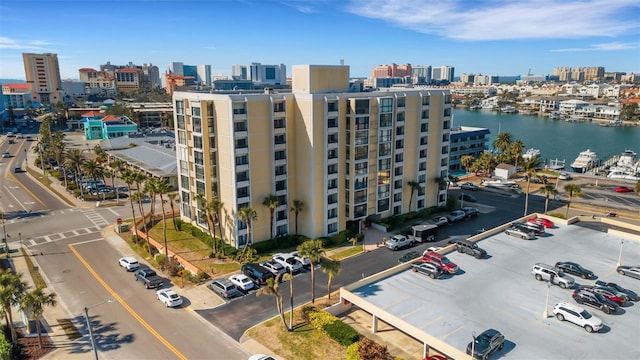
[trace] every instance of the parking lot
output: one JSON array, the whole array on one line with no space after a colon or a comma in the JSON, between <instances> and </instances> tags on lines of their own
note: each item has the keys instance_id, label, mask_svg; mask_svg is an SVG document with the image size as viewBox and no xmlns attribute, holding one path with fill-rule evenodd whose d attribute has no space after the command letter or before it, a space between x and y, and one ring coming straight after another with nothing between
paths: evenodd
<instances>
[{"instance_id":1,"label":"parking lot","mask_svg":"<svg viewBox=\"0 0 640 360\"><path fill-rule=\"evenodd\" d=\"M351 293L359 298L352 301L356 307L360 305L379 310L377 316L394 326L415 329L414 337L421 340L428 336L433 337L431 347L439 340L463 352L473 335L492 327L500 331L506 336L506 346L491 358L555 358L576 359L609 358L613 356L624 359L640 358L640 303L628 303L616 314L609 315L583 304L586 310L603 320L606 326L598 333L590 334L577 325L557 320L551 311L557 302L575 303L571 296L573 290L565 290L555 286L548 288L545 282L537 281L531 273L531 266L539 261L552 265L559 261L574 261L593 271L597 278L585 281L573 275L577 285L588 285L600 280L615 282L636 292L640 291L640 280L620 275L615 271L620 254L623 264L640 264L640 243L635 240L574 225L561 225L547 231L546 235L527 241L512 237L500 232L479 242L479 246L487 251L488 256L479 260L467 255L453 252L446 255L461 268L457 274L434 280L408 270L349 287ZM548 305L549 317L543 319L548 291L549 295Z\"/></svg>"}]
</instances>

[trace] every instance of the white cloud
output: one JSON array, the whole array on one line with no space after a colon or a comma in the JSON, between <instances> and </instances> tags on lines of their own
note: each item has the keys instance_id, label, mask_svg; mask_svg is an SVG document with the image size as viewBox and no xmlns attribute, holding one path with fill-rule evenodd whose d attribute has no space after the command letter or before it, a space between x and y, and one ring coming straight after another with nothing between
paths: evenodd
<instances>
[{"instance_id":1,"label":"white cloud","mask_svg":"<svg viewBox=\"0 0 640 360\"><path fill-rule=\"evenodd\" d=\"M280 3L284 5L292 8L302 13L307 14L313 13L317 10L312 6L314 2L313 1L297 0L296 0L292 2L282 2Z\"/></svg>"},{"instance_id":2,"label":"white cloud","mask_svg":"<svg viewBox=\"0 0 640 360\"><path fill-rule=\"evenodd\" d=\"M549 51L554 52L574 52L597 51L619 51L623 50L636 49L640 48L640 42L632 43L612 42L610 43L592 44L591 46L582 48L569 48L553 49Z\"/></svg>"},{"instance_id":3,"label":"white cloud","mask_svg":"<svg viewBox=\"0 0 640 360\"><path fill-rule=\"evenodd\" d=\"M26 50L46 50L45 46L53 44L42 40L19 40L7 37L0 37L0 49Z\"/></svg>"},{"instance_id":4,"label":"white cloud","mask_svg":"<svg viewBox=\"0 0 640 360\"><path fill-rule=\"evenodd\" d=\"M640 3L636 0L523 0L506 2L502 1L478 0L465 1L459 0L351 0L347 7L347 11L363 17L383 20L401 27L423 33L462 40L550 39L558 39L579 38L597 36L610 37L627 34L640 28L638 18Z\"/></svg>"}]
</instances>

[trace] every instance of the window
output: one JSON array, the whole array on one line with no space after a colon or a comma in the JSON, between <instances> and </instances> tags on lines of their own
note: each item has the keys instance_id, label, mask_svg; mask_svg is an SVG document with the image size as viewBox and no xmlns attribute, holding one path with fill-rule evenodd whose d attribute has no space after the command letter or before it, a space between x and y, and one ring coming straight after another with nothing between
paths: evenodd
<instances>
[{"instance_id":1,"label":"window","mask_svg":"<svg viewBox=\"0 0 640 360\"><path fill-rule=\"evenodd\" d=\"M338 134L336 133L332 134L329 134L328 137L328 142L329 144L338 143Z\"/></svg>"},{"instance_id":2,"label":"window","mask_svg":"<svg viewBox=\"0 0 640 360\"><path fill-rule=\"evenodd\" d=\"M387 113L385 114L380 114L380 127L389 127L393 125L392 115L391 113Z\"/></svg>"},{"instance_id":3,"label":"window","mask_svg":"<svg viewBox=\"0 0 640 360\"><path fill-rule=\"evenodd\" d=\"M366 175L368 171L368 163L366 162L360 162L355 164L355 175Z\"/></svg>"},{"instance_id":4,"label":"window","mask_svg":"<svg viewBox=\"0 0 640 360\"><path fill-rule=\"evenodd\" d=\"M423 110L421 113L421 119L429 119L429 114L427 110Z\"/></svg>"},{"instance_id":5,"label":"window","mask_svg":"<svg viewBox=\"0 0 640 360\"><path fill-rule=\"evenodd\" d=\"M248 163L248 156L246 155L238 155L240 156L236 156L236 166L245 165L249 164Z\"/></svg>"},{"instance_id":6,"label":"window","mask_svg":"<svg viewBox=\"0 0 640 360\"><path fill-rule=\"evenodd\" d=\"M368 159L368 146L357 146L355 149L355 160L361 160Z\"/></svg>"},{"instance_id":7,"label":"window","mask_svg":"<svg viewBox=\"0 0 640 360\"><path fill-rule=\"evenodd\" d=\"M430 97L423 97L422 100L422 105L430 105Z\"/></svg>"},{"instance_id":8,"label":"window","mask_svg":"<svg viewBox=\"0 0 640 360\"><path fill-rule=\"evenodd\" d=\"M198 149L202 149L202 137L200 136L193 136L194 146L194 148Z\"/></svg>"},{"instance_id":9,"label":"window","mask_svg":"<svg viewBox=\"0 0 640 360\"><path fill-rule=\"evenodd\" d=\"M390 142L392 139L392 131L389 129L385 129L387 130L381 130L379 133L379 142Z\"/></svg>"},{"instance_id":10,"label":"window","mask_svg":"<svg viewBox=\"0 0 640 360\"><path fill-rule=\"evenodd\" d=\"M399 97L398 99L397 97L397 107L405 107L406 100L407 99L403 97Z\"/></svg>"},{"instance_id":11,"label":"window","mask_svg":"<svg viewBox=\"0 0 640 360\"><path fill-rule=\"evenodd\" d=\"M287 219L287 211L285 210L281 210L276 213L276 220L278 220L278 221Z\"/></svg>"},{"instance_id":12,"label":"window","mask_svg":"<svg viewBox=\"0 0 640 360\"><path fill-rule=\"evenodd\" d=\"M282 204L287 204L287 200L286 195L280 195L279 197L278 195L279 203Z\"/></svg>"},{"instance_id":13,"label":"window","mask_svg":"<svg viewBox=\"0 0 640 360\"><path fill-rule=\"evenodd\" d=\"M390 170L391 168L391 159L389 158L385 158L387 159L382 159L378 161L378 169L379 171L383 171Z\"/></svg>"},{"instance_id":14,"label":"window","mask_svg":"<svg viewBox=\"0 0 640 360\"><path fill-rule=\"evenodd\" d=\"M286 152L282 150L274 152L275 160L282 160L286 159Z\"/></svg>"},{"instance_id":15,"label":"window","mask_svg":"<svg viewBox=\"0 0 640 360\"><path fill-rule=\"evenodd\" d=\"M333 164L328 166L327 171L328 174L337 174L338 170L338 168L337 164Z\"/></svg>"},{"instance_id":16,"label":"window","mask_svg":"<svg viewBox=\"0 0 640 360\"><path fill-rule=\"evenodd\" d=\"M445 142L449 141L449 134L443 134L442 137L442 141Z\"/></svg>"},{"instance_id":17,"label":"window","mask_svg":"<svg viewBox=\"0 0 640 360\"><path fill-rule=\"evenodd\" d=\"M247 123L243 121L239 122L234 122L234 131L236 132L243 131L247 131Z\"/></svg>"},{"instance_id":18,"label":"window","mask_svg":"<svg viewBox=\"0 0 640 360\"><path fill-rule=\"evenodd\" d=\"M449 150L448 152L448 146L443 146L441 152L441 154L448 154Z\"/></svg>"},{"instance_id":19,"label":"window","mask_svg":"<svg viewBox=\"0 0 640 360\"><path fill-rule=\"evenodd\" d=\"M239 139L235 139L235 148L238 149L246 148L248 147L247 138L241 138Z\"/></svg>"},{"instance_id":20,"label":"window","mask_svg":"<svg viewBox=\"0 0 640 360\"><path fill-rule=\"evenodd\" d=\"M286 142L286 135L284 134L280 134L282 135L276 135L274 139L274 143L277 145L285 144Z\"/></svg>"},{"instance_id":21,"label":"window","mask_svg":"<svg viewBox=\"0 0 640 360\"><path fill-rule=\"evenodd\" d=\"M328 196L327 203L329 204L333 204L337 203L338 199L338 198L337 194L332 194Z\"/></svg>"},{"instance_id":22,"label":"window","mask_svg":"<svg viewBox=\"0 0 640 360\"><path fill-rule=\"evenodd\" d=\"M394 175L397 176L399 176L403 174L403 168L401 167L396 167L394 171Z\"/></svg>"},{"instance_id":23,"label":"window","mask_svg":"<svg viewBox=\"0 0 640 360\"><path fill-rule=\"evenodd\" d=\"M335 209L329 209L327 215L328 219L332 219L337 217L337 209L333 208Z\"/></svg>"},{"instance_id":24,"label":"window","mask_svg":"<svg viewBox=\"0 0 640 360\"><path fill-rule=\"evenodd\" d=\"M402 200L402 194L400 193L396 193L395 195L394 193L394 197L393 201L395 202L398 202Z\"/></svg>"},{"instance_id":25,"label":"window","mask_svg":"<svg viewBox=\"0 0 640 360\"><path fill-rule=\"evenodd\" d=\"M360 116L362 117L357 117L355 120L355 130L365 130L369 128L369 117L367 116Z\"/></svg>"},{"instance_id":26,"label":"window","mask_svg":"<svg viewBox=\"0 0 640 360\"><path fill-rule=\"evenodd\" d=\"M389 199L387 198L383 199L378 200L377 207L377 211L380 212L388 211L390 206Z\"/></svg>"},{"instance_id":27,"label":"window","mask_svg":"<svg viewBox=\"0 0 640 360\"><path fill-rule=\"evenodd\" d=\"M246 114L246 104L243 102L236 102L238 103L233 103L233 114L235 115L239 115Z\"/></svg>"},{"instance_id":28,"label":"window","mask_svg":"<svg viewBox=\"0 0 640 360\"><path fill-rule=\"evenodd\" d=\"M428 130L428 124L424 123L422 125L421 123L420 131L423 132L427 132Z\"/></svg>"},{"instance_id":29,"label":"window","mask_svg":"<svg viewBox=\"0 0 640 360\"><path fill-rule=\"evenodd\" d=\"M402 149L404 146L404 141L402 140L398 140L397 139L395 148L398 149Z\"/></svg>"},{"instance_id":30,"label":"window","mask_svg":"<svg viewBox=\"0 0 640 360\"><path fill-rule=\"evenodd\" d=\"M393 99L391 98L384 98L380 99L380 112L383 113L389 113L393 111Z\"/></svg>"},{"instance_id":31,"label":"window","mask_svg":"<svg viewBox=\"0 0 640 360\"><path fill-rule=\"evenodd\" d=\"M175 102L176 114L184 114L184 101L180 100L178 100Z\"/></svg>"},{"instance_id":32,"label":"window","mask_svg":"<svg viewBox=\"0 0 640 360\"><path fill-rule=\"evenodd\" d=\"M337 128L338 126L338 119L336 118L329 118L328 121L327 127L330 128Z\"/></svg>"},{"instance_id":33,"label":"window","mask_svg":"<svg viewBox=\"0 0 640 360\"><path fill-rule=\"evenodd\" d=\"M246 197L249 196L249 188L247 187L242 187L237 189L237 197L240 198Z\"/></svg>"},{"instance_id":34,"label":"window","mask_svg":"<svg viewBox=\"0 0 640 360\"><path fill-rule=\"evenodd\" d=\"M427 150L423 150L425 149L421 150L420 150L419 154L419 158L426 158L427 156Z\"/></svg>"},{"instance_id":35,"label":"window","mask_svg":"<svg viewBox=\"0 0 640 360\"><path fill-rule=\"evenodd\" d=\"M404 135L404 130L405 130L404 126L398 126L396 129L396 135L401 136L399 135Z\"/></svg>"},{"instance_id":36,"label":"window","mask_svg":"<svg viewBox=\"0 0 640 360\"><path fill-rule=\"evenodd\" d=\"M249 175L248 171L242 171L236 173L236 182L241 182L250 180L249 179Z\"/></svg>"},{"instance_id":37,"label":"window","mask_svg":"<svg viewBox=\"0 0 640 360\"><path fill-rule=\"evenodd\" d=\"M182 130L178 130L178 143L182 145L187 145L186 136L186 132Z\"/></svg>"},{"instance_id":38,"label":"window","mask_svg":"<svg viewBox=\"0 0 640 360\"><path fill-rule=\"evenodd\" d=\"M355 102L355 113L358 114L365 114L369 113L369 99L357 99Z\"/></svg>"},{"instance_id":39,"label":"window","mask_svg":"<svg viewBox=\"0 0 640 360\"><path fill-rule=\"evenodd\" d=\"M274 122L274 128L277 129L285 128L285 120L283 119L275 119Z\"/></svg>"},{"instance_id":40,"label":"window","mask_svg":"<svg viewBox=\"0 0 640 360\"><path fill-rule=\"evenodd\" d=\"M188 162L183 160L180 160L180 172L184 174L188 174L189 169L188 164Z\"/></svg>"},{"instance_id":41,"label":"window","mask_svg":"<svg viewBox=\"0 0 640 360\"><path fill-rule=\"evenodd\" d=\"M287 174L286 170L286 166L284 165L280 165L275 167L275 174L276 176L285 175Z\"/></svg>"},{"instance_id":42,"label":"window","mask_svg":"<svg viewBox=\"0 0 640 360\"><path fill-rule=\"evenodd\" d=\"M198 180L205 181L204 168L203 166L196 165L195 167L195 171L196 179Z\"/></svg>"},{"instance_id":43,"label":"window","mask_svg":"<svg viewBox=\"0 0 640 360\"><path fill-rule=\"evenodd\" d=\"M383 185L378 187L378 198L385 198L390 196L390 186L388 185Z\"/></svg>"},{"instance_id":44,"label":"window","mask_svg":"<svg viewBox=\"0 0 640 360\"><path fill-rule=\"evenodd\" d=\"M328 153L327 158L330 159L335 159L339 156L338 155L337 149L330 149L332 150L328 150Z\"/></svg>"},{"instance_id":45,"label":"window","mask_svg":"<svg viewBox=\"0 0 640 360\"><path fill-rule=\"evenodd\" d=\"M362 203L367 201L367 194L366 190L359 190L355 192L354 197L354 202L355 204Z\"/></svg>"},{"instance_id":46,"label":"window","mask_svg":"<svg viewBox=\"0 0 640 360\"><path fill-rule=\"evenodd\" d=\"M386 156L391 155L391 144L389 143L381 143L383 144L379 144L379 156Z\"/></svg>"},{"instance_id":47,"label":"window","mask_svg":"<svg viewBox=\"0 0 640 360\"><path fill-rule=\"evenodd\" d=\"M194 117L192 118L193 126L193 132L201 133L202 131L202 121L200 117Z\"/></svg>"},{"instance_id":48,"label":"window","mask_svg":"<svg viewBox=\"0 0 640 360\"><path fill-rule=\"evenodd\" d=\"M365 204L361 205L358 205L354 207L354 217L357 218L365 217L367 214L367 205Z\"/></svg>"},{"instance_id":49,"label":"window","mask_svg":"<svg viewBox=\"0 0 640 360\"><path fill-rule=\"evenodd\" d=\"M196 188L196 193L205 193L205 186L204 182L198 181L195 182Z\"/></svg>"},{"instance_id":50,"label":"window","mask_svg":"<svg viewBox=\"0 0 640 360\"><path fill-rule=\"evenodd\" d=\"M368 143L368 139L369 135L368 131L356 131L355 136L355 145L367 145Z\"/></svg>"},{"instance_id":51,"label":"window","mask_svg":"<svg viewBox=\"0 0 640 360\"><path fill-rule=\"evenodd\" d=\"M194 151L194 162L198 165L204 165L204 158L203 153L198 151Z\"/></svg>"},{"instance_id":52,"label":"window","mask_svg":"<svg viewBox=\"0 0 640 360\"><path fill-rule=\"evenodd\" d=\"M276 191L286 190L287 186L287 184L286 180L279 180L281 181L276 181L275 186Z\"/></svg>"},{"instance_id":53,"label":"window","mask_svg":"<svg viewBox=\"0 0 640 360\"><path fill-rule=\"evenodd\" d=\"M402 187L402 180L396 180L394 183L394 189L401 189Z\"/></svg>"},{"instance_id":54,"label":"window","mask_svg":"<svg viewBox=\"0 0 640 360\"><path fill-rule=\"evenodd\" d=\"M337 232L337 223L329 223L328 226L327 230L328 234L332 234Z\"/></svg>"},{"instance_id":55,"label":"window","mask_svg":"<svg viewBox=\"0 0 640 360\"><path fill-rule=\"evenodd\" d=\"M285 110L285 103L283 102L278 102L273 104L273 111L276 112L284 112Z\"/></svg>"},{"instance_id":56,"label":"window","mask_svg":"<svg viewBox=\"0 0 640 360\"><path fill-rule=\"evenodd\" d=\"M357 190L364 189L368 186L367 185L368 178L366 177L358 179L356 179L354 181L354 189Z\"/></svg>"},{"instance_id":57,"label":"window","mask_svg":"<svg viewBox=\"0 0 640 360\"><path fill-rule=\"evenodd\" d=\"M338 102L336 101L331 101L327 103L327 111L331 112L336 111L338 111Z\"/></svg>"},{"instance_id":58,"label":"window","mask_svg":"<svg viewBox=\"0 0 640 360\"><path fill-rule=\"evenodd\" d=\"M337 187L337 179L329 179L327 183L328 183L327 188L330 189L336 189Z\"/></svg>"},{"instance_id":59,"label":"window","mask_svg":"<svg viewBox=\"0 0 640 360\"><path fill-rule=\"evenodd\" d=\"M405 119L405 113L403 112L399 112L398 114L397 112L396 118L397 122L403 122Z\"/></svg>"},{"instance_id":60,"label":"window","mask_svg":"<svg viewBox=\"0 0 640 360\"><path fill-rule=\"evenodd\" d=\"M403 162L403 153L399 153L395 155L395 162L397 163L399 163Z\"/></svg>"},{"instance_id":61,"label":"window","mask_svg":"<svg viewBox=\"0 0 640 360\"><path fill-rule=\"evenodd\" d=\"M190 190L189 177L184 175L181 175L181 187L186 190Z\"/></svg>"},{"instance_id":62,"label":"window","mask_svg":"<svg viewBox=\"0 0 640 360\"><path fill-rule=\"evenodd\" d=\"M420 140L420 145L427 145L427 143L428 137L424 136L425 137L421 137Z\"/></svg>"},{"instance_id":63,"label":"window","mask_svg":"<svg viewBox=\"0 0 640 360\"><path fill-rule=\"evenodd\" d=\"M184 115L178 115L176 116L177 120L177 125L178 129L179 129L186 130L185 119Z\"/></svg>"}]
</instances>

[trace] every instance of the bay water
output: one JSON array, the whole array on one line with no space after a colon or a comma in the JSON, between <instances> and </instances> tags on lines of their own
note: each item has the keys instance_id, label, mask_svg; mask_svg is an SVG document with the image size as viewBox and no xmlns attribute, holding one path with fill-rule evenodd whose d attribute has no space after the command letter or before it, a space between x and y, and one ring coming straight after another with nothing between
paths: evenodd
<instances>
[{"instance_id":1,"label":"bay water","mask_svg":"<svg viewBox=\"0 0 640 360\"><path fill-rule=\"evenodd\" d=\"M570 165L582 150L590 149L596 153L601 161L605 161L629 148L640 155L640 127L605 127L593 122L569 122L562 120L555 120L534 115L521 115L516 113L506 114L483 110L453 109L453 126L468 126L486 128L490 130L487 144L488 150L492 150L494 141L499 131L509 132L514 140L520 139L525 144L525 149L531 148L540 149L540 157L547 165L551 159L566 160L565 169L570 171Z\"/></svg>"}]
</instances>

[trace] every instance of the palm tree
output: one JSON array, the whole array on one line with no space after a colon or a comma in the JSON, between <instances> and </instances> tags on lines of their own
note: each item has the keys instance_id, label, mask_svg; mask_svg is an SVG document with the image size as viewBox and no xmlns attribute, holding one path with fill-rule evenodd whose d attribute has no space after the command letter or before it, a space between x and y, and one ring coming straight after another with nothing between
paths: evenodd
<instances>
[{"instance_id":1,"label":"palm tree","mask_svg":"<svg viewBox=\"0 0 640 360\"><path fill-rule=\"evenodd\" d=\"M118 159L115 159L109 163L109 165L113 170L113 171L114 176L118 176L117 175L122 173L123 170L125 165L124 162ZM119 204L119 190L118 192L116 188L116 203ZM112 185L115 189L115 184L112 183Z\"/></svg>"},{"instance_id":2,"label":"palm tree","mask_svg":"<svg viewBox=\"0 0 640 360\"><path fill-rule=\"evenodd\" d=\"M175 215L174 202L178 195L177 191L173 193L167 193L168 200L171 208L172 218L174 226L174 229L177 230L177 226L175 218Z\"/></svg>"},{"instance_id":3,"label":"palm tree","mask_svg":"<svg viewBox=\"0 0 640 360\"><path fill-rule=\"evenodd\" d=\"M283 324L286 329L289 330L289 326L287 324L284 316L283 301L282 297L279 290L279 285L282 279L282 274L278 274L275 278L268 278L266 286L261 287L257 292L256 295L259 296L263 295L274 296L275 298L277 310Z\"/></svg>"},{"instance_id":4,"label":"palm tree","mask_svg":"<svg viewBox=\"0 0 640 360\"><path fill-rule=\"evenodd\" d=\"M434 181L437 185L436 198L436 202L438 202L439 194L439 192L442 190L446 190L448 187L447 177L436 177L434 180Z\"/></svg>"},{"instance_id":5,"label":"palm tree","mask_svg":"<svg viewBox=\"0 0 640 360\"><path fill-rule=\"evenodd\" d=\"M274 195L269 195L264 198L262 205L268 207L270 212L270 236L273 237L274 235L274 214L275 210L280 204L280 199L278 196Z\"/></svg>"},{"instance_id":6,"label":"palm tree","mask_svg":"<svg viewBox=\"0 0 640 360\"><path fill-rule=\"evenodd\" d=\"M206 197L203 193L197 193L196 198L200 212L204 215L204 218L207 219L207 229L211 240L212 254L218 253L215 245L215 238L212 232L212 227L214 226L212 217L210 213Z\"/></svg>"},{"instance_id":7,"label":"palm tree","mask_svg":"<svg viewBox=\"0 0 640 360\"><path fill-rule=\"evenodd\" d=\"M121 173L121 177L123 181L127 184L128 190L128 195L130 202L132 212L133 220L133 227L135 230L137 224L136 219L135 212L133 204L133 198L131 190L131 185L135 183L134 177L134 173L130 170L123 170Z\"/></svg>"},{"instance_id":8,"label":"palm tree","mask_svg":"<svg viewBox=\"0 0 640 360\"><path fill-rule=\"evenodd\" d=\"M566 191L568 198L567 208L565 214L565 218L568 217L568 212L570 207L571 201L574 196L579 196L583 193L579 185L573 183L569 183L564 186L565 193Z\"/></svg>"},{"instance_id":9,"label":"palm tree","mask_svg":"<svg viewBox=\"0 0 640 360\"><path fill-rule=\"evenodd\" d=\"M80 178L80 170L85 160L81 153L79 149L72 149L67 151L66 157L66 161L67 165L75 170L75 181L80 189L80 193L83 197L83 189L81 185Z\"/></svg>"},{"instance_id":10,"label":"palm tree","mask_svg":"<svg viewBox=\"0 0 640 360\"><path fill-rule=\"evenodd\" d=\"M411 192L409 204L409 212L411 212L412 204L412 200L415 192L420 190L421 188L420 184L417 181L413 180L409 180L407 183L411 190Z\"/></svg>"},{"instance_id":11,"label":"palm tree","mask_svg":"<svg viewBox=\"0 0 640 360\"><path fill-rule=\"evenodd\" d=\"M466 173L468 173L472 166L475 160L473 156L469 155L463 155L462 157L461 155L460 162L461 164L465 170Z\"/></svg>"},{"instance_id":12,"label":"palm tree","mask_svg":"<svg viewBox=\"0 0 640 360\"><path fill-rule=\"evenodd\" d=\"M6 269L0 269L0 305L5 314L5 320L10 328L12 341L14 344L17 340L16 330L13 323L12 312L12 307L20 303L19 295L21 294L26 285L26 284L22 279L22 273L14 273L13 271Z\"/></svg>"},{"instance_id":13,"label":"palm tree","mask_svg":"<svg viewBox=\"0 0 640 360\"><path fill-rule=\"evenodd\" d=\"M541 167L542 163L538 154L524 161L523 166L524 171L527 175L527 187L525 195L525 201L524 216L527 216L528 210L528 204L531 180L533 177L537 177L537 169Z\"/></svg>"},{"instance_id":14,"label":"palm tree","mask_svg":"<svg viewBox=\"0 0 640 360\"><path fill-rule=\"evenodd\" d=\"M331 299L331 289L332 279L340 273L341 269L341 262L336 260L324 259L320 264L322 272L328 275L328 281L327 285L328 293L328 298Z\"/></svg>"},{"instance_id":15,"label":"palm tree","mask_svg":"<svg viewBox=\"0 0 640 360\"><path fill-rule=\"evenodd\" d=\"M513 157L514 159L514 165L517 169L518 165L518 162L521 156L521 153L524 151L525 147L524 143L521 140L517 139L516 141L511 144L510 151L509 151Z\"/></svg>"},{"instance_id":16,"label":"palm tree","mask_svg":"<svg viewBox=\"0 0 640 360\"><path fill-rule=\"evenodd\" d=\"M38 337L39 347L42 348L43 344L41 334L41 326L40 319L43 314L45 306L50 306L52 307L57 305L56 297L56 293L45 294L41 288L37 288L33 290L23 293L21 297L20 309L24 311L35 320Z\"/></svg>"},{"instance_id":17,"label":"palm tree","mask_svg":"<svg viewBox=\"0 0 640 360\"><path fill-rule=\"evenodd\" d=\"M311 297L312 295L311 302L315 304L315 267L314 265L320 262L322 257L325 252L323 248L322 240L316 239L311 239L304 242L297 247L298 252L300 256L310 259L311 281Z\"/></svg>"},{"instance_id":18,"label":"palm tree","mask_svg":"<svg viewBox=\"0 0 640 360\"><path fill-rule=\"evenodd\" d=\"M298 233L298 219L299 213L303 211L304 209L304 203L300 200L294 200L292 205L290 209L291 212L294 212L295 218L296 236Z\"/></svg>"},{"instance_id":19,"label":"palm tree","mask_svg":"<svg viewBox=\"0 0 640 360\"><path fill-rule=\"evenodd\" d=\"M86 160L82 165L82 170L87 176L93 180L96 189L97 191L97 179L103 177L104 169L97 161L93 160Z\"/></svg>"},{"instance_id":20,"label":"palm tree","mask_svg":"<svg viewBox=\"0 0 640 360\"><path fill-rule=\"evenodd\" d=\"M244 207L239 209L237 215L240 220L245 222L247 226L247 237L243 251L240 257L244 257L244 254L248 246L252 244L251 237L252 222L257 220L257 214L255 210L250 207Z\"/></svg>"},{"instance_id":21,"label":"palm tree","mask_svg":"<svg viewBox=\"0 0 640 360\"><path fill-rule=\"evenodd\" d=\"M148 178L143 174L138 172L132 172L132 179L136 186L136 196L139 208L142 218L143 229L146 235L147 249L150 255L153 256L150 244L146 218L143 208L142 201L144 197L145 193L144 189L141 189L140 185L144 183Z\"/></svg>"},{"instance_id":22,"label":"palm tree","mask_svg":"<svg viewBox=\"0 0 640 360\"><path fill-rule=\"evenodd\" d=\"M163 232L164 248L165 255L168 259L167 229L166 226L166 217L164 204L164 200L163 195L169 191L170 187L166 179L154 178L151 182L156 192L160 197L162 213Z\"/></svg>"},{"instance_id":23,"label":"palm tree","mask_svg":"<svg viewBox=\"0 0 640 360\"><path fill-rule=\"evenodd\" d=\"M548 209L548 205L550 196L554 196L558 193L554 186L549 184L548 184L541 188L541 190L545 196L545 207L544 214L547 214Z\"/></svg>"},{"instance_id":24,"label":"palm tree","mask_svg":"<svg viewBox=\"0 0 640 360\"><path fill-rule=\"evenodd\" d=\"M513 138L511 134L507 132L502 132L502 131L497 134L496 138L493 143L493 147L501 153L505 152L511 145L513 141Z\"/></svg>"},{"instance_id":25,"label":"palm tree","mask_svg":"<svg viewBox=\"0 0 640 360\"><path fill-rule=\"evenodd\" d=\"M214 249L217 249L216 241L217 243L215 227L217 221L220 232L221 244L221 249L224 256L224 244L222 240L222 231L220 225L221 221L220 220L220 210L224 207L224 203L218 198L213 198L207 205L207 211L211 219L210 218L214 230L213 235Z\"/></svg>"}]
</instances>

